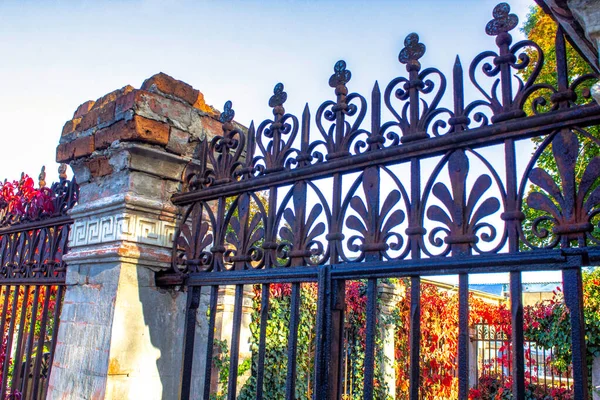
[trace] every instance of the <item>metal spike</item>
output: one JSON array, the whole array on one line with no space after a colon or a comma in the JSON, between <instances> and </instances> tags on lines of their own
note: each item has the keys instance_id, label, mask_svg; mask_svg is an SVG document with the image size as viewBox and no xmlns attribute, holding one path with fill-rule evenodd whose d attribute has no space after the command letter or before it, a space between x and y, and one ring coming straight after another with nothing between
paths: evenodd
<instances>
[{"instance_id":1,"label":"metal spike","mask_svg":"<svg viewBox=\"0 0 600 400\"><path fill-rule=\"evenodd\" d=\"M39 188L42 188L46 186L46 182L45 179L46 177L45 166L42 166L41 171L38 177L39 181Z\"/></svg>"},{"instance_id":2,"label":"metal spike","mask_svg":"<svg viewBox=\"0 0 600 400\"><path fill-rule=\"evenodd\" d=\"M61 163L58 168L59 178L61 180L65 180L67 179L67 175L66 173L67 169L67 165L63 163Z\"/></svg>"}]
</instances>

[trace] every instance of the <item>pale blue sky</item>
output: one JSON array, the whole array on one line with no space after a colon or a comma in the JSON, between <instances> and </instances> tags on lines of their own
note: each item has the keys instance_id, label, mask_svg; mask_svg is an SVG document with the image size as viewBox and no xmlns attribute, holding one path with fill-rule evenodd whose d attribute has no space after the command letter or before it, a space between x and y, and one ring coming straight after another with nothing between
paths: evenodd
<instances>
[{"instance_id":1,"label":"pale blue sky","mask_svg":"<svg viewBox=\"0 0 600 400\"><path fill-rule=\"evenodd\" d=\"M405 74L405 67L398 63L397 57L407 33L417 32L428 51L422 61L423 67L434 66L449 73L457 53L461 56L466 71L472 58L481 51L495 49L494 38L485 35L484 29L498 0L452 0L292 1L184 1L131 0L115 1L0 1L0 126L2 149L0 160L0 178L16 179L23 170L36 178L42 164L47 166L49 183L56 178L55 150L63 125L72 115L77 106L88 99L95 99L128 83L137 88L148 77L161 71L189 83L204 93L207 103L221 109L224 101L232 99L238 122L248 125L252 119L261 120L271 116L267 103L276 82L283 82L288 94L287 111L300 115L305 102L314 110L324 100L333 98L333 91L327 83L335 61L345 59L353 77L348 87L367 96L376 79L384 85L396 76ZM522 22L534 0L513 0L509 3ZM515 40L522 38L520 32L514 31Z\"/></svg>"},{"instance_id":2,"label":"pale blue sky","mask_svg":"<svg viewBox=\"0 0 600 400\"><path fill-rule=\"evenodd\" d=\"M0 1L0 114L3 150L0 159L0 178L17 178L22 170L36 177L43 163L55 178L54 153L63 126L79 104L89 99L95 99L128 83L137 88L149 76L162 71L189 83L204 93L207 102L220 109L226 100L233 100L237 120L246 125L252 120L270 117L267 102L275 82L284 82L288 95L287 110L300 114L305 101L314 106L334 95L327 84L334 62L344 58L354 75L349 88L367 95L375 80L386 82L406 71L396 60L405 36L415 30L429 51L422 61L424 66L434 65L449 72L457 53L468 63L477 52L495 48L493 39L484 33L484 28L497 1L481 0L453 1L445 0L299 1L164 1L142 0L102 1ZM512 9L523 21L533 0L517 0L510 2Z\"/></svg>"}]
</instances>

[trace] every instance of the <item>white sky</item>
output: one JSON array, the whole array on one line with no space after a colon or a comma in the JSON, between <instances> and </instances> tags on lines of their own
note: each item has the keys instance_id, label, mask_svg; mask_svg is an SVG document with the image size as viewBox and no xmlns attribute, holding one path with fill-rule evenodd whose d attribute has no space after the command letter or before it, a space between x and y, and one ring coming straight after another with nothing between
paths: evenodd
<instances>
[{"instance_id":1,"label":"white sky","mask_svg":"<svg viewBox=\"0 0 600 400\"><path fill-rule=\"evenodd\" d=\"M327 83L335 61L345 59L353 75L349 88L368 97L375 79L384 85L396 76L405 74L405 67L397 62L398 54L408 33L417 32L428 50L422 61L423 68L434 66L449 74L457 53L461 56L466 74L472 58L481 51L496 49L493 38L486 35L484 29L498 0L419 0L353 0L209 1L159 0L85 1L22 1L0 0L0 129L1 135L0 178L17 179L23 170L35 178L43 164L47 166L49 183L56 179L55 149L64 123L71 118L78 105L89 99L94 100L111 91L129 84L138 88L147 77L161 71L190 84L204 93L207 103L221 109L225 100L232 100L238 121L247 126L252 119L260 120L272 116L267 102L276 83L282 81L288 94L287 110L299 116L306 101L313 110L323 101L335 97ZM513 12L523 21L534 0L514 0L509 2ZM515 41L523 37L515 30Z\"/></svg>"},{"instance_id":2,"label":"white sky","mask_svg":"<svg viewBox=\"0 0 600 400\"><path fill-rule=\"evenodd\" d=\"M497 1L481 0L452 1L448 0L294 1L182 1L135 0L107 1L22 1L1 0L0 5L0 127L2 151L0 158L0 178L18 178L22 170L35 177L44 163L52 179L55 175L54 154L63 124L70 118L78 105L89 99L94 100L111 91L129 84L138 88L145 79L160 71L191 84L204 93L207 102L220 109L226 100L232 99L238 122L247 126L252 119L262 120L271 116L267 103L276 82L283 82L288 93L287 111L300 115L305 101L315 108L319 103L334 96L327 83L335 61L344 58L353 74L349 89L368 95L375 80L386 82L406 71L396 59L407 33L418 32L427 47L427 54L422 60L423 67L435 66L449 73L456 54L460 54L466 65L478 52L495 48L494 40L483 32ZM523 22L532 0L511 1L512 10Z\"/></svg>"}]
</instances>

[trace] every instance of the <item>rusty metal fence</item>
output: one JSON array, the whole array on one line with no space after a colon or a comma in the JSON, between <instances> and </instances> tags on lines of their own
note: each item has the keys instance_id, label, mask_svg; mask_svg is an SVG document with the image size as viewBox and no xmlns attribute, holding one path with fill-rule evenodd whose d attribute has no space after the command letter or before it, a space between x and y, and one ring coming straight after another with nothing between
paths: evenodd
<instances>
[{"instance_id":1,"label":"rusty metal fence","mask_svg":"<svg viewBox=\"0 0 600 400\"><path fill-rule=\"evenodd\" d=\"M61 258L67 252L67 242L72 221L66 213L77 202L78 186L74 181L67 180L65 173L66 166L60 166L60 180L49 187L44 186L45 172L41 172L39 189L34 188L30 177L23 176L19 182L3 182L0 209L0 327L1 332L0 363L0 398L24 400L45 398L57 336L60 311L65 288L66 266Z\"/></svg>"},{"instance_id":2,"label":"rusty metal fence","mask_svg":"<svg viewBox=\"0 0 600 400\"><path fill-rule=\"evenodd\" d=\"M290 399L308 396L318 399L340 399L343 384L344 290L345 280L367 279L363 398L373 398L377 291L378 280L389 277L407 277L411 280L409 399L420 399L420 277L430 275L457 274L459 282L458 398L467 399L469 387L468 273L508 272L510 276L512 390L515 398L524 398L526 369L521 272L547 270L562 271L564 292L572 330L573 391L576 399L588 398L588 385L582 300L581 267L600 262L600 238L597 227L600 217L600 157L582 158L581 146L596 148L600 143L588 128L600 124L600 107L590 99L588 87L598 78L592 75L574 76L568 70L564 33L559 28L555 45L556 57L548 61L537 44L527 40L514 43L511 32L519 22L506 3L498 4L484 32L495 39L495 49L479 53L464 70L458 57L449 78L437 68L421 66L426 47L414 33L407 36L398 58L407 71L382 87L377 82L368 97L348 90L352 74L343 60L336 63L328 84L335 94L312 113L307 105L300 117L285 112L287 94L279 83L269 101L274 117L246 130L233 123L234 111L228 101L221 116L223 134L203 141L199 163L190 166L186 175L186 189L172 200L184 210L174 244L173 271L158 278L159 285L185 285L189 294L181 391L181 399L221 396L233 400L239 393L238 375L244 284L262 287L259 338L251 371L255 399L271 398L265 368L270 285L277 282L292 283L286 355L278 366L286 375L282 397ZM301 283L316 282L318 287L314 365L314 391L309 394L298 392L296 382ZM214 343L219 287L235 286L229 340L227 382L215 389ZM556 72L556 82L540 82L540 70L547 65ZM556 168L549 171L539 158L551 159ZM199 324L206 328L202 341L196 337ZM203 287L207 291L207 304L202 303ZM537 143L532 153L531 138Z\"/></svg>"},{"instance_id":3,"label":"rusty metal fence","mask_svg":"<svg viewBox=\"0 0 600 400\"><path fill-rule=\"evenodd\" d=\"M477 378L490 376L499 380L502 385L512 375L510 327L485 324L476 324L473 330L474 335L471 339L477 356L477 362L475 372ZM572 366L568 366L562 370L558 370L553 364L555 349L539 346L535 341L524 340L525 357L525 377L526 383L533 384L540 386L546 394L550 394L552 388L563 388L572 389L573 381L573 375Z\"/></svg>"}]
</instances>

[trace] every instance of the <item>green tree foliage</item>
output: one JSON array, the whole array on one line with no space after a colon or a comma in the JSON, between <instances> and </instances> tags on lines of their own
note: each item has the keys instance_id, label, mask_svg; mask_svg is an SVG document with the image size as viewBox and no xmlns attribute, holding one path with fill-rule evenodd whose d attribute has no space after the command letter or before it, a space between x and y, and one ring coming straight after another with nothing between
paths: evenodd
<instances>
[{"instance_id":1,"label":"green tree foliage","mask_svg":"<svg viewBox=\"0 0 600 400\"><path fill-rule=\"evenodd\" d=\"M551 300L538 303L525 309L525 334L528 339L536 341L541 346L548 349L552 348L554 355L552 362L553 367L560 371L565 371L570 364L572 355L571 346L571 328L569 318L569 312L565 304L562 292L558 289ZM592 363L594 358L600 356L600 269L583 272L583 294L587 357L587 363L589 370L589 376L591 376Z\"/></svg>"},{"instance_id":2,"label":"green tree foliage","mask_svg":"<svg viewBox=\"0 0 600 400\"><path fill-rule=\"evenodd\" d=\"M270 289L269 316L266 328L266 345L263 392L265 399L280 399L285 398L285 386L287 370L287 356L291 309L291 284L273 284ZM313 365L315 353L315 335L314 331L316 312L316 285L307 284L303 286L300 292L300 318L298 332L296 389L295 398L300 399L311 399L314 390L313 371ZM261 294L260 285L254 286L253 312L250 327L252 337L250 341L252 353L251 369L252 373L248 380L241 390L238 399L255 399L260 327Z\"/></svg>"},{"instance_id":3,"label":"green tree foliage","mask_svg":"<svg viewBox=\"0 0 600 400\"><path fill-rule=\"evenodd\" d=\"M544 56L544 65L535 83L547 83L557 88L558 83L555 42L557 31L557 23L539 7L532 7L522 28L522 32L526 35L528 39L536 43L542 51ZM600 136L600 131L597 126L586 128L588 134L577 133L580 142L579 155L576 170L576 177L579 181L586 167L594 157L600 155L600 148L596 141ZM566 46L566 58L570 84L576 79L593 72L590 66L567 41ZM552 143L542 149L536 166L545 170L551 175L560 188L561 180L552 150ZM526 218L523 224L525 235L530 242L539 246L546 244L551 238L539 238L532 234L532 222L537 218L543 215L540 211L529 208L524 203L524 211ZM549 110L552 105L549 90L541 90L526 104L525 111L529 114L533 114L532 102L538 97L545 98L545 105L539 109L543 112ZM537 52L531 49L526 52L531 58L530 65L518 73L525 80L530 77L539 58ZM591 80L579 86L576 90L578 104L589 102L588 90L595 81ZM535 150L542 146L544 137L536 137L532 139L535 145ZM551 230L550 224L542 225L541 227ZM538 188L530 188L534 191Z\"/></svg>"}]
</instances>

